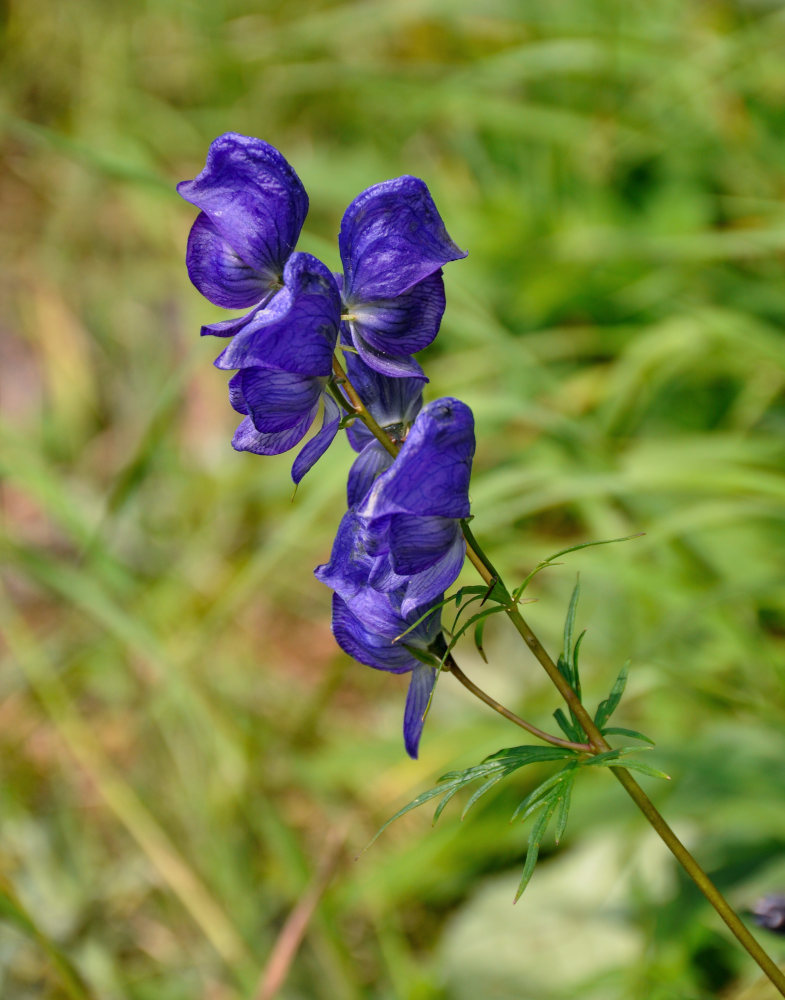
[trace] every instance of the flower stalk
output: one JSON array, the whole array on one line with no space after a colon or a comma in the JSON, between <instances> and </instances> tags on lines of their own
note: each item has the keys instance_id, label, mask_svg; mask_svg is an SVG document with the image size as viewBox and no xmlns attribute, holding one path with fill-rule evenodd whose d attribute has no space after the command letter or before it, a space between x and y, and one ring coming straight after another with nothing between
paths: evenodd
<instances>
[{"instance_id":1,"label":"flower stalk","mask_svg":"<svg viewBox=\"0 0 785 1000\"><path fill-rule=\"evenodd\" d=\"M543 809L532 829L519 896L532 874L542 836L555 813L557 842L566 823L570 788L581 763L607 766L748 953L785 998L785 975L768 957L629 772L641 762L622 767L601 731L623 690L623 674L593 719L581 703L576 647L569 649L576 595L568 613L564 656L555 663L518 609L523 585L512 594L472 533L468 491L475 445L473 414L463 401L450 397L422 404L423 371L414 357L436 338L445 306L442 267L467 255L449 236L425 182L407 175L376 184L357 195L344 212L338 242L343 274L333 274L322 261L295 248L308 210L308 196L297 174L279 151L261 139L226 132L211 144L205 166L196 178L177 185L181 195L199 210L189 237L186 260L191 281L213 304L248 312L201 329L227 343L214 364L234 373L229 382L230 405L243 417L231 443L237 450L262 455L280 454L300 445L290 473L298 484L344 427L356 456L347 480L347 508L337 532L330 560L314 572L333 592L333 634L345 652L374 669L411 675L402 724L406 752L416 758L425 715L438 674L433 652L467 690L503 717L552 746L508 748L465 773L503 776L534 760L568 760L533 806ZM487 614L503 610L570 710L569 721L560 708L557 718L568 739L545 733L494 700L467 677L450 654L456 638L473 623L480 629ZM491 599L496 607L470 617L447 644L438 611L468 557L486 586L467 588L475 602ZM413 806L446 790L448 799L464 781L460 774L454 783L423 794ZM322 427L308 439L307 434L321 411ZM342 366L335 349L348 350Z\"/></svg>"},{"instance_id":2,"label":"flower stalk","mask_svg":"<svg viewBox=\"0 0 785 1000\"><path fill-rule=\"evenodd\" d=\"M498 572L475 538L465 518L460 524L466 541L466 555L487 585L500 587L509 600L505 605L505 612L527 646L546 673L587 734L588 743L581 744L550 735L522 719L483 691L466 676L449 653L444 665L468 691L506 719L547 743L593 754L601 753L611 749L580 700L538 638L521 614ZM610 770L664 843L732 933L781 995L785 998L785 975L757 941L691 853L679 838L629 771L617 765ZM336 378L350 399L358 418L392 456L399 454L400 446L390 438L374 419L350 383L339 361L334 357L333 365Z\"/></svg>"}]
</instances>

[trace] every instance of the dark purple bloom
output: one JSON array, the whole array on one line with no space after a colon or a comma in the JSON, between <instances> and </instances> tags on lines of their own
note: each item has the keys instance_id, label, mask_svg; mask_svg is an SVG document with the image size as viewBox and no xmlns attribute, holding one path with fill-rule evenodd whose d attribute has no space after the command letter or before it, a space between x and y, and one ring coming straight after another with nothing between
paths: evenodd
<instances>
[{"instance_id":1,"label":"dark purple bloom","mask_svg":"<svg viewBox=\"0 0 785 1000\"><path fill-rule=\"evenodd\" d=\"M343 289L345 327L358 353L371 368L392 377L412 376L424 378L421 368L411 356L429 345L437 334L445 305L441 268L446 262L467 256L451 241L425 183L413 176L403 176L373 186L361 193L348 207L342 221L339 237L339 248L344 269Z\"/></svg>"},{"instance_id":2,"label":"dark purple bloom","mask_svg":"<svg viewBox=\"0 0 785 1000\"><path fill-rule=\"evenodd\" d=\"M405 618L400 611L400 595L393 593L376 593L366 607L373 603L374 607L367 620L358 616L338 594L333 595L333 632L338 643L344 651L358 661L376 669L397 673L412 672L405 706L403 731L406 751L412 758L416 758L424 721L424 715L437 675L436 667L417 658L410 650L426 651L440 632L440 614L436 610L405 635L401 635L428 611L428 607L414 608Z\"/></svg>"},{"instance_id":3,"label":"dark purple bloom","mask_svg":"<svg viewBox=\"0 0 785 1000\"><path fill-rule=\"evenodd\" d=\"M241 330L257 311L268 303L282 284L284 267L297 242L308 208L308 198L300 179L286 160L275 148L262 140L227 132L211 144L204 169L194 180L181 182L177 188L181 196L201 210L189 235L186 259L189 275L194 284L212 303L229 308L244 309L253 307L250 313L238 318L203 327L202 334L230 336Z\"/></svg>"},{"instance_id":4,"label":"dark purple bloom","mask_svg":"<svg viewBox=\"0 0 785 1000\"><path fill-rule=\"evenodd\" d=\"M379 425L399 444L403 442L412 423L422 407L423 381L417 378L390 378L368 367L357 354L347 352L345 360L349 380ZM353 449L359 453L349 472L347 491L348 505L352 507L361 502L377 476L392 464L393 457L359 420L347 427L347 435Z\"/></svg>"},{"instance_id":5,"label":"dark purple bloom","mask_svg":"<svg viewBox=\"0 0 785 1000\"><path fill-rule=\"evenodd\" d=\"M445 398L428 404L419 414L395 462L377 478L358 508L345 514L338 531L329 563L317 568L316 577L336 591L363 621L369 620L364 604L373 600L373 592L401 592L401 614L407 618L414 608L431 602L457 579L465 556L465 544L459 519L469 516L468 486L474 449L473 417L469 408L457 399Z\"/></svg>"},{"instance_id":6,"label":"dark purple bloom","mask_svg":"<svg viewBox=\"0 0 785 1000\"><path fill-rule=\"evenodd\" d=\"M340 300L332 275L320 261L308 254L293 253L284 267L284 286L265 309L259 310L229 344L214 363L221 369L239 369L230 381L230 400L234 408L245 416L232 441L236 449L267 455L279 454L292 448L304 437L314 420L321 401L324 409L323 427L303 448L294 463L292 476L296 484L328 447L338 430L340 415L338 405L326 391L340 320Z\"/></svg>"},{"instance_id":7,"label":"dark purple bloom","mask_svg":"<svg viewBox=\"0 0 785 1000\"><path fill-rule=\"evenodd\" d=\"M365 546L376 561L368 581L374 589L384 591L404 588L403 613L407 615L412 607L427 603L450 586L459 574L465 555L465 544L459 520L469 515L468 487L475 444L472 412L463 402L449 397L429 403L419 414L396 460L391 467L376 480L356 512L365 524Z\"/></svg>"}]
</instances>

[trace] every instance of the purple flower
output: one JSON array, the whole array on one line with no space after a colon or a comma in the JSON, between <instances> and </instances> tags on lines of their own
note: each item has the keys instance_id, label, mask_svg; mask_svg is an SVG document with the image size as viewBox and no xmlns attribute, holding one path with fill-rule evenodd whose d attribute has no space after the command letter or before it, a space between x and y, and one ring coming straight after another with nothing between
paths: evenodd
<instances>
[{"instance_id":1,"label":"purple flower","mask_svg":"<svg viewBox=\"0 0 785 1000\"><path fill-rule=\"evenodd\" d=\"M436 677L436 669L413 655L409 648L426 651L440 632L440 614L435 612L406 632L432 606L439 603L443 595L436 595L428 604L403 611L404 589L377 592L368 583L375 561L366 548L365 526L354 510L348 510L340 523L329 564L318 567L315 572L316 577L335 590L333 601L333 634L342 649L360 662L377 669L395 673L412 672L404 717L404 741L408 753L415 758L423 723L423 717Z\"/></svg>"},{"instance_id":2,"label":"purple flower","mask_svg":"<svg viewBox=\"0 0 785 1000\"><path fill-rule=\"evenodd\" d=\"M230 400L234 408L245 416L235 434L232 444L236 449L266 455L279 454L292 448L304 437L314 420L321 401L324 411L322 428L301 450L292 468L292 477L297 484L328 447L338 430L340 413L337 403L326 391L340 322L339 294L331 274L323 264L309 254L293 253L284 267L284 286L264 309L257 311L228 345L215 362L220 369L239 369L230 381Z\"/></svg>"},{"instance_id":3,"label":"purple flower","mask_svg":"<svg viewBox=\"0 0 785 1000\"><path fill-rule=\"evenodd\" d=\"M252 317L271 300L282 283L284 267L297 242L308 208L308 198L300 179L286 160L275 148L262 140L227 132L213 141L208 152L205 168L194 180L181 182L177 188L181 196L201 210L190 232L186 257L189 276L201 293L213 303L229 308L254 308L245 316L202 327L202 334L230 336L241 330Z\"/></svg>"},{"instance_id":4,"label":"purple flower","mask_svg":"<svg viewBox=\"0 0 785 1000\"><path fill-rule=\"evenodd\" d=\"M785 935L785 897L781 894L771 894L756 902L752 909L753 918L758 925L767 929L776 934Z\"/></svg>"},{"instance_id":5,"label":"purple flower","mask_svg":"<svg viewBox=\"0 0 785 1000\"><path fill-rule=\"evenodd\" d=\"M403 176L373 186L361 193L347 208L342 221L339 237L339 248L344 270L342 293L344 304L345 328L361 358L376 371L392 377L412 376L424 378L421 368L411 356L429 345L437 334L445 305L441 267L446 263L467 255L451 241L424 181L411 176Z\"/></svg>"},{"instance_id":6,"label":"purple flower","mask_svg":"<svg viewBox=\"0 0 785 1000\"><path fill-rule=\"evenodd\" d=\"M449 397L431 402L419 414L396 460L391 467L376 480L356 512L365 524L365 545L375 562L368 581L375 590L388 591L404 587L402 610L405 616L415 606L427 603L450 586L458 576L465 556L465 542L459 521L470 513L468 489L475 444L472 412L463 402Z\"/></svg>"},{"instance_id":7,"label":"purple flower","mask_svg":"<svg viewBox=\"0 0 785 1000\"><path fill-rule=\"evenodd\" d=\"M403 442L412 423L422 407L423 380L416 378L390 378L368 367L357 354L347 352L345 360L349 380L379 425L399 444ZM352 507L361 502L376 478L392 464L393 457L359 420L347 427L347 435L353 449L359 453L349 472L347 488L348 505Z\"/></svg>"},{"instance_id":8,"label":"purple flower","mask_svg":"<svg viewBox=\"0 0 785 1000\"><path fill-rule=\"evenodd\" d=\"M418 606L429 604L455 581L463 563L466 548L459 519L469 516L468 486L474 449L473 417L469 408L457 399L445 398L430 403L420 412L396 460L387 471L380 474L357 509L347 512L339 527L329 563L317 568L316 577L336 591L362 621L369 620L365 604L376 599L372 592L401 592L401 613L405 619Z\"/></svg>"},{"instance_id":9,"label":"purple flower","mask_svg":"<svg viewBox=\"0 0 785 1000\"><path fill-rule=\"evenodd\" d=\"M405 618L400 611L400 595L395 593L377 594L366 605L367 618L360 618L338 594L333 595L333 632L337 642L348 655L373 668L395 673L411 672L404 714L403 732L406 751L413 758L418 757L418 748L424 722L424 715L437 675L436 667L417 658L410 650L427 651L440 632L440 614L436 610L403 636L407 629L426 613L428 607L414 608Z\"/></svg>"}]
</instances>

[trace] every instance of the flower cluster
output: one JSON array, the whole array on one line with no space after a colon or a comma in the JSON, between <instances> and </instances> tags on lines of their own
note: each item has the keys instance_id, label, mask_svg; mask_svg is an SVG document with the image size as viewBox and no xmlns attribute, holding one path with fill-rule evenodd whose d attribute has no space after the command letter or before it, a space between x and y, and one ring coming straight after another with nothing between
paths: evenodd
<instances>
[{"instance_id":1,"label":"flower cluster","mask_svg":"<svg viewBox=\"0 0 785 1000\"><path fill-rule=\"evenodd\" d=\"M378 669L412 673L404 718L404 741L408 753L415 758L423 723L423 712L436 679L436 668L419 656L434 643L440 630L439 615L426 611L442 601L443 593L458 576L466 553L460 521L469 515L468 487L474 450L473 417L468 407L457 399L445 398L426 405L416 419L394 463L377 477L360 502L345 513L338 531L329 563L317 568L315 576L334 590L333 630L340 647L360 661Z\"/></svg>"},{"instance_id":2,"label":"flower cluster","mask_svg":"<svg viewBox=\"0 0 785 1000\"><path fill-rule=\"evenodd\" d=\"M259 454L280 454L301 443L322 409L322 428L300 449L291 471L296 484L325 452L342 425L357 456L348 476L348 511L341 522L329 563L316 569L317 577L334 589L333 630L339 645L357 660L377 669L412 674L404 717L405 747L416 757L426 707L437 675L429 651L441 634L437 605L460 571L466 550L460 521L469 515L468 487L474 446L473 418L466 404L448 397L423 406L422 391L426 379L414 355L434 341L445 307L442 265L466 255L451 240L424 182L408 175L373 185L354 199L343 216L337 241L344 274L334 276L317 257L294 250L308 211L308 197L297 174L277 149L258 139L227 132L211 144L204 170L193 180L178 184L179 193L200 210L189 235L186 262L193 285L215 305L246 311L240 317L204 326L201 333L231 339L214 364L234 373L229 383L230 404L243 416L232 441L234 448ZM357 414L334 356L337 347L345 353L347 380L373 419L367 424L350 418ZM394 462L389 442L401 450Z\"/></svg>"}]
</instances>

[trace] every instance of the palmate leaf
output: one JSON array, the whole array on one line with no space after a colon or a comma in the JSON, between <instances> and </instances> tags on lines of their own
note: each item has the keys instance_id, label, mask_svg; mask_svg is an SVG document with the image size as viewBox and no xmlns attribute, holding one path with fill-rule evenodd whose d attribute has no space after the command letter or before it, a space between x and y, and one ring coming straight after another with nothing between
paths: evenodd
<instances>
[{"instance_id":1,"label":"palmate leaf","mask_svg":"<svg viewBox=\"0 0 785 1000\"><path fill-rule=\"evenodd\" d=\"M575 618L580 595L580 582L578 578L571 596L565 621L563 637L563 648L561 656L565 663L571 667L573 663L572 658L572 640Z\"/></svg>"},{"instance_id":2,"label":"palmate leaf","mask_svg":"<svg viewBox=\"0 0 785 1000\"><path fill-rule=\"evenodd\" d=\"M573 637L575 621L580 594L580 581L578 580L573 590L566 615L564 628L563 647L557 661L559 671L581 701L582 693L579 669L579 654L585 631L581 633L573 645ZM554 716L559 726L569 739L580 743L586 740L586 733L572 710L569 710L569 721L562 709L557 709Z\"/></svg>"},{"instance_id":3,"label":"palmate leaf","mask_svg":"<svg viewBox=\"0 0 785 1000\"><path fill-rule=\"evenodd\" d=\"M555 560L563 556L582 549L625 541L640 537L645 533L640 532L632 535L617 538L584 542L566 548L555 553L539 563L527 576L524 580L513 592L513 598L517 601L535 576L544 569L553 564Z\"/></svg>"},{"instance_id":4,"label":"palmate leaf","mask_svg":"<svg viewBox=\"0 0 785 1000\"><path fill-rule=\"evenodd\" d=\"M653 747L655 744L652 739L638 731L622 727L606 727L601 730L603 735L619 735L624 736L642 741Z\"/></svg>"},{"instance_id":5,"label":"palmate leaf","mask_svg":"<svg viewBox=\"0 0 785 1000\"><path fill-rule=\"evenodd\" d=\"M602 729L618 706L625 689L630 665L628 660L623 666L614 684L608 697L601 702L596 711L594 721L598 728Z\"/></svg>"},{"instance_id":6,"label":"palmate leaf","mask_svg":"<svg viewBox=\"0 0 785 1000\"><path fill-rule=\"evenodd\" d=\"M519 900L532 876L538 859L541 842L550 821L559 804L557 796L552 795L542 800L543 810L533 825L529 835L526 858L521 878L514 899L514 903Z\"/></svg>"},{"instance_id":7,"label":"palmate leaf","mask_svg":"<svg viewBox=\"0 0 785 1000\"><path fill-rule=\"evenodd\" d=\"M474 641L477 651L485 663L488 663L487 657L484 650L483 639L484 630L486 619L483 619L475 624L474 633Z\"/></svg>"},{"instance_id":8,"label":"palmate leaf","mask_svg":"<svg viewBox=\"0 0 785 1000\"><path fill-rule=\"evenodd\" d=\"M542 802L551 792L554 787L567 780L569 773L576 774L577 762L570 761L563 769L546 779L522 800L516 808L509 822L519 819L523 822Z\"/></svg>"},{"instance_id":9,"label":"palmate leaf","mask_svg":"<svg viewBox=\"0 0 785 1000\"><path fill-rule=\"evenodd\" d=\"M556 824L554 834L555 844L559 844L566 828L571 800L572 790L577 772L577 768L570 768L559 787L558 804L556 814Z\"/></svg>"},{"instance_id":10,"label":"palmate leaf","mask_svg":"<svg viewBox=\"0 0 785 1000\"><path fill-rule=\"evenodd\" d=\"M490 616L504 611L506 609L501 605L496 604L470 616L458 629L452 631L452 637L449 648L452 649L459 639L472 625L476 625L484 622Z\"/></svg>"},{"instance_id":11,"label":"palmate leaf","mask_svg":"<svg viewBox=\"0 0 785 1000\"><path fill-rule=\"evenodd\" d=\"M422 793L398 811L381 826L367 846L371 846L390 824L412 810L435 798L442 798L435 810L433 821L437 821L448 801L462 788L478 780L485 779L483 784L472 796L463 811L461 819L481 796L491 789L496 783L515 771L529 764L576 758L576 753L570 749L550 746L527 746L503 749L483 760L480 764L461 770L447 772L439 778L436 785Z\"/></svg>"},{"instance_id":12,"label":"palmate leaf","mask_svg":"<svg viewBox=\"0 0 785 1000\"><path fill-rule=\"evenodd\" d=\"M581 728L575 725L572 721L568 720L562 708L560 708L553 713L554 718L562 731L566 735L569 740L576 742L581 742L584 736Z\"/></svg>"},{"instance_id":13,"label":"palmate leaf","mask_svg":"<svg viewBox=\"0 0 785 1000\"><path fill-rule=\"evenodd\" d=\"M487 592L487 586L476 585L463 587L453 594L430 606L427 611L412 623L408 628L393 639L393 642L398 642L434 613L438 610L446 606L451 603L456 602L456 606L460 607L466 594L473 595L473 599L481 599Z\"/></svg>"},{"instance_id":14,"label":"palmate leaf","mask_svg":"<svg viewBox=\"0 0 785 1000\"><path fill-rule=\"evenodd\" d=\"M606 767L621 766L629 770L634 770L649 776L670 780L669 775L640 760L626 760L627 755L651 749L649 746L623 746L593 756L581 762L582 767Z\"/></svg>"},{"instance_id":15,"label":"palmate leaf","mask_svg":"<svg viewBox=\"0 0 785 1000\"><path fill-rule=\"evenodd\" d=\"M617 766L649 776L666 780L671 780L670 776L666 773L650 765L643 761L632 759L632 760L616 758L599 761L595 759L587 763L597 764L597 766L606 766L610 767ZM629 748L639 750L646 748Z\"/></svg>"}]
</instances>

